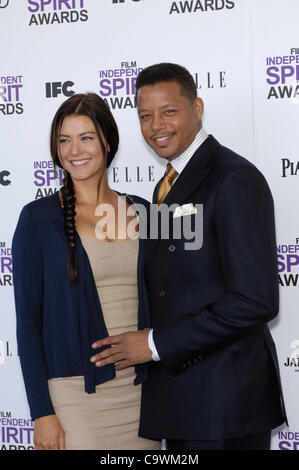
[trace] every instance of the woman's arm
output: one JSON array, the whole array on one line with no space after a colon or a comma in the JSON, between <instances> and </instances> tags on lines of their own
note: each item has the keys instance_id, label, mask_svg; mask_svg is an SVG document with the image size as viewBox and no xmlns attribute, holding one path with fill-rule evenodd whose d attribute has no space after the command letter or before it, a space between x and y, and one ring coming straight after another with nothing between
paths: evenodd
<instances>
[{"instance_id":1,"label":"woman's arm","mask_svg":"<svg viewBox=\"0 0 299 470\"><path fill-rule=\"evenodd\" d=\"M17 340L23 376L32 419L55 414L48 390L47 375L43 344L43 262L42 251L38 241L37 231L39 227L33 221L28 206L25 206L21 212L13 238L12 245L14 291L17 322Z\"/></svg>"}]
</instances>

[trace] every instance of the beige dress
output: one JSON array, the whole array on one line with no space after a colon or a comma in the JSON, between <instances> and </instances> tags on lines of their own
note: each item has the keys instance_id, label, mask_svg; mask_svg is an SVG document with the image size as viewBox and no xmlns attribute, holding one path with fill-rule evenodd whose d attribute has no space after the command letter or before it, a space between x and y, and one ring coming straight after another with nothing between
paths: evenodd
<instances>
[{"instance_id":1,"label":"beige dress","mask_svg":"<svg viewBox=\"0 0 299 470\"><path fill-rule=\"evenodd\" d=\"M67 449L112 450L160 449L160 442L138 437L140 409L141 385L134 386L133 382L136 375L133 367L118 371L114 379L96 386L96 393L88 394L84 392L84 377L55 378L48 381L50 394L56 414L60 420L65 431ZM135 331L137 327L138 297L137 286L137 271L138 239L111 243L81 236L81 240L89 258L100 300L105 321L110 336L127 331Z\"/></svg>"}]
</instances>

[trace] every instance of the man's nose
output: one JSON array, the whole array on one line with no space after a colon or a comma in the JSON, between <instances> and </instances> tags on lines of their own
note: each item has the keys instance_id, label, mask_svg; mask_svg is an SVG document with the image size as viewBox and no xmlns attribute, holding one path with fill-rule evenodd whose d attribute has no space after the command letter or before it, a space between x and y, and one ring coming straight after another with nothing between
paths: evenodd
<instances>
[{"instance_id":1,"label":"man's nose","mask_svg":"<svg viewBox=\"0 0 299 470\"><path fill-rule=\"evenodd\" d=\"M165 124L165 123L163 118L164 117L158 114L156 115L154 115L152 121L152 129L155 131L157 131L164 128Z\"/></svg>"}]
</instances>

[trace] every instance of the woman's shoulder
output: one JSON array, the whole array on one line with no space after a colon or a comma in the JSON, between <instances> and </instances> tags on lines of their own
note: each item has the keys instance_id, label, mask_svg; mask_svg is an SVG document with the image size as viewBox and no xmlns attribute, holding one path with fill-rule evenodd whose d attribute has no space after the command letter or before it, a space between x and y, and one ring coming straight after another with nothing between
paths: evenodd
<instances>
[{"instance_id":1,"label":"woman's shoulder","mask_svg":"<svg viewBox=\"0 0 299 470\"><path fill-rule=\"evenodd\" d=\"M30 218L31 218L32 222L37 223L62 216L62 212L60 206L59 196L58 195L58 191L54 193L54 194L37 199L30 202L24 205L22 209L21 214L29 214Z\"/></svg>"}]
</instances>

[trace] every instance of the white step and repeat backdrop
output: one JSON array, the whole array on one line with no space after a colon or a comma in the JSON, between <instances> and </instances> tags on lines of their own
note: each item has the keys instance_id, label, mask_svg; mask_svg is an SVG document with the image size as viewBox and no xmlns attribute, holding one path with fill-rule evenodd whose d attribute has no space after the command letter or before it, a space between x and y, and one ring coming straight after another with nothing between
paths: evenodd
<instances>
[{"instance_id":1,"label":"white step and repeat backdrop","mask_svg":"<svg viewBox=\"0 0 299 470\"><path fill-rule=\"evenodd\" d=\"M134 84L139 70L150 64L164 61L182 64L188 68L196 80L199 95L205 102L204 123L205 129L223 143L255 163L267 179L273 193L276 211L278 264L281 300L280 315L270 326L277 345L283 386L290 428L284 426L273 433L272 450L299 450L299 414L298 401L299 357L299 205L298 191L299 159L299 36L298 32L299 0L194 0L183 1L159 0L0 0L0 135L1 141L0 164L0 201L1 205L0 258L0 449L33 449L33 429L23 385L15 336L15 315L12 280L11 241L20 210L25 203L56 191L60 182L55 180L49 150L49 131L52 118L60 103L75 92L95 91L107 101L119 125L121 144L109 174L111 186L118 190L140 195L150 199L154 187L165 168L145 145L140 134L134 99Z\"/></svg>"}]
</instances>

